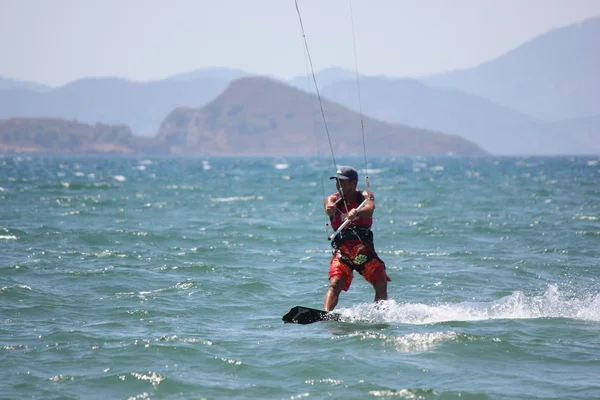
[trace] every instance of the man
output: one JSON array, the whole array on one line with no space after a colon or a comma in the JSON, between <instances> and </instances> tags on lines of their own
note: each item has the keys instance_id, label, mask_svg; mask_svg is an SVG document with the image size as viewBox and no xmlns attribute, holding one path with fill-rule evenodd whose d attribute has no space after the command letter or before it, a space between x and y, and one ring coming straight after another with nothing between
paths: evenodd
<instances>
[{"instance_id":1,"label":"man","mask_svg":"<svg viewBox=\"0 0 600 400\"><path fill-rule=\"evenodd\" d=\"M375 252L371 230L372 218L375 207L374 197L372 192L357 190L358 174L352 167L339 167L336 176L329 177L336 180L336 185L338 192L331 195L324 200L325 213L330 217L332 228L336 230L348 219L352 221L336 237L332 239L333 255L330 262L329 275L330 284L324 302L324 310L329 311L333 310L338 302L339 295L342 290L347 291L353 279L353 271L357 271L366 280L373 285L375 292L375 302L387 299L387 282L391 281L385 271L385 265ZM357 211L357 207L367 198L366 206Z\"/></svg>"}]
</instances>

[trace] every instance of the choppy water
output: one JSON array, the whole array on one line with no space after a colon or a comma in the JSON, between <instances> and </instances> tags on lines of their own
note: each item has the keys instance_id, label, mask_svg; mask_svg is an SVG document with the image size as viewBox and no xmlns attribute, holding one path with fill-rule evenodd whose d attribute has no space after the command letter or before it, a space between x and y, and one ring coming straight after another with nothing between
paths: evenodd
<instances>
[{"instance_id":1,"label":"choppy water","mask_svg":"<svg viewBox=\"0 0 600 400\"><path fill-rule=\"evenodd\" d=\"M211 158L26 157L0 156L0 398L81 399L296 399L304 398L497 399L600 399L600 157L371 158L371 187L377 198L374 232L377 246L391 278L388 306L378 310L372 306L373 290L358 276L338 304L345 320L303 326L283 324L280 317L295 304L321 308L326 287L330 250L324 229L323 196L335 190L327 177L334 170L327 159ZM360 159L337 161L364 169Z\"/></svg>"}]
</instances>

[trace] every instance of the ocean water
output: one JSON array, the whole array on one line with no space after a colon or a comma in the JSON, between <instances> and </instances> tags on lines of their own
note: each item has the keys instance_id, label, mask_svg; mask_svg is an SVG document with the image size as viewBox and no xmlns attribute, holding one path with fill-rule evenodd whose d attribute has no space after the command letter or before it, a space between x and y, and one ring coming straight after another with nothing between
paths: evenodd
<instances>
[{"instance_id":1,"label":"ocean water","mask_svg":"<svg viewBox=\"0 0 600 400\"><path fill-rule=\"evenodd\" d=\"M185 158L21 156L0 156L0 399L323 399L600 399L600 157L370 157L367 169L377 205L374 227L375 244L391 278L388 302L378 309L372 304L373 290L359 275L339 301L342 322L321 322L310 325L283 324L280 317L295 305L322 308L331 248L326 237L322 198L336 189L328 177L334 170L331 160L323 158ZM338 164L353 164L365 176L364 159L338 159Z\"/></svg>"}]
</instances>

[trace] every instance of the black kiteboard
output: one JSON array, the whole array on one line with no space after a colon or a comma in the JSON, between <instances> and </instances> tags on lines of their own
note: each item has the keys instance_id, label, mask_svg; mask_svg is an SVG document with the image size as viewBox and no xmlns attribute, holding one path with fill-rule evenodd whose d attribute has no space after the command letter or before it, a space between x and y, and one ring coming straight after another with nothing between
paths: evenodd
<instances>
[{"instance_id":1,"label":"black kiteboard","mask_svg":"<svg viewBox=\"0 0 600 400\"><path fill-rule=\"evenodd\" d=\"M286 323L305 324L309 324L320 321L340 321L340 314L307 307L299 306L294 306L288 313L283 316L282 320Z\"/></svg>"}]
</instances>

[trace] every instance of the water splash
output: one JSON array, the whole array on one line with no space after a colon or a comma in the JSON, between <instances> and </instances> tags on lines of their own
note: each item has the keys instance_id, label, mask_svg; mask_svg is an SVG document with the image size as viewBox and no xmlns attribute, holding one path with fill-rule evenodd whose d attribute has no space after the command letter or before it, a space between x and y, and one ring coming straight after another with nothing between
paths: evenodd
<instances>
[{"instance_id":1,"label":"water splash","mask_svg":"<svg viewBox=\"0 0 600 400\"><path fill-rule=\"evenodd\" d=\"M520 291L515 291L510 295L491 302L472 302L450 303L431 305L416 303L401 303L391 300L378 304L361 304L351 308L339 310L344 320L374 323L386 323L429 324L454 321L475 321L497 319L525 319L548 318L563 318L592 321L600 321L600 294L588 294L580 298L564 296L555 285L550 285L544 294L537 296L529 296Z\"/></svg>"}]
</instances>

